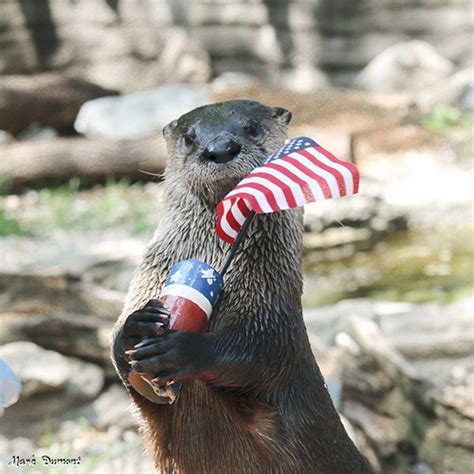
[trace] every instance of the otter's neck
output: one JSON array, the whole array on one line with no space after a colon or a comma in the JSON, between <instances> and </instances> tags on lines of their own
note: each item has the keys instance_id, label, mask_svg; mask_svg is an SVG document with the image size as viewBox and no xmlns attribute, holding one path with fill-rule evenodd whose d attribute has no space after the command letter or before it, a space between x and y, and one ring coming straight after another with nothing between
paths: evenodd
<instances>
[{"instance_id":1,"label":"otter's neck","mask_svg":"<svg viewBox=\"0 0 474 474\"><path fill-rule=\"evenodd\" d=\"M165 222L159 226L158 231L160 235L161 247L165 247L175 262L190 258L196 258L219 268L228 247L226 243L217 238L215 231L215 226L217 217L216 204L207 200L205 194L201 197L183 187L182 183L175 186L173 181L167 181L165 188L164 214Z\"/></svg>"},{"instance_id":2,"label":"otter's neck","mask_svg":"<svg viewBox=\"0 0 474 474\"><path fill-rule=\"evenodd\" d=\"M165 245L173 254L174 261L192 258L202 260L219 269L230 246L216 236L217 204L227 193L209 190L213 198L210 202L208 194L197 194L177 186L171 180L166 183L166 197L165 208L166 216ZM238 271L244 274L250 267L255 268L255 262L259 262L258 271L266 274L265 282L282 278L296 281L301 287L301 253L303 229L302 222L302 211L297 209L264 215L256 215L229 271L228 276Z\"/></svg>"}]
</instances>

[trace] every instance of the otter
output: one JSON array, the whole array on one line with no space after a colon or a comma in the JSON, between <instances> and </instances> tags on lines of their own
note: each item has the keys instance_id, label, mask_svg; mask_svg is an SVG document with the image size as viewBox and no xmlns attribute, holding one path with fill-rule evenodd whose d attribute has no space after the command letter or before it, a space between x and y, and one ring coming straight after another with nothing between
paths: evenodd
<instances>
[{"instance_id":1,"label":"otter","mask_svg":"<svg viewBox=\"0 0 474 474\"><path fill-rule=\"evenodd\" d=\"M312 353L302 315L302 277L301 262L303 226L301 209L256 216L248 230L248 234L227 273L224 289L204 334L170 330L167 326L169 314L157 298L172 263L193 257L219 268L229 247L215 235L216 205L241 179L283 145L291 113L283 108L266 106L254 101L238 100L207 105L193 110L167 125L163 131L169 153L165 177L164 211L148 249L132 280L124 309L115 326L112 343L112 358L138 412L147 452L161 473L205 474L216 473L291 473L352 474L372 472L370 466L349 438L331 401L322 376ZM175 404L152 403L133 389L127 378L131 365L139 373L151 375L162 383L172 380L183 383Z\"/></svg>"}]
</instances>

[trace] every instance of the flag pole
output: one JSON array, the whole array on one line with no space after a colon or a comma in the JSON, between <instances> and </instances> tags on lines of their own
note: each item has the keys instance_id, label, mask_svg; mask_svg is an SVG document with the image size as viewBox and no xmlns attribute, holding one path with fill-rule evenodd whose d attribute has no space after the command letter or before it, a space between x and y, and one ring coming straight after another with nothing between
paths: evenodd
<instances>
[{"instance_id":1,"label":"flag pole","mask_svg":"<svg viewBox=\"0 0 474 474\"><path fill-rule=\"evenodd\" d=\"M256 211L251 211L243 223L241 228L235 240L231 246L225 258L221 269L219 273L223 277L230 265L240 245L243 240L252 221L256 214Z\"/></svg>"}]
</instances>

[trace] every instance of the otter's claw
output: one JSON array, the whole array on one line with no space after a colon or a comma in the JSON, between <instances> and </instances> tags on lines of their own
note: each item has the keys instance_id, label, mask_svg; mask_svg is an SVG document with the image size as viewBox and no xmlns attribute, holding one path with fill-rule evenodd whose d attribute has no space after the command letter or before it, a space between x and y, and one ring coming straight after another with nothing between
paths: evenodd
<instances>
[{"instance_id":1,"label":"otter's claw","mask_svg":"<svg viewBox=\"0 0 474 474\"><path fill-rule=\"evenodd\" d=\"M140 373L154 374L161 385L169 380L183 380L197 375L197 373L203 370L206 358L206 345L204 335L186 331L168 331L163 335L148 344L135 348L127 353L130 359L130 363L134 370Z\"/></svg>"},{"instance_id":2,"label":"otter's claw","mask_svg":"<svg viewBox=\"0 0 474 474\"><path fill-rule=\"evenodd\" d=\"M150 300L144 307L132 313L127 319L123 327L121 339L120 343L123 351L127 353L131 350L139 343L144 342L148 339L164 334L169 325L170 313L159 300Z\"/></svg>"}]
</instances>

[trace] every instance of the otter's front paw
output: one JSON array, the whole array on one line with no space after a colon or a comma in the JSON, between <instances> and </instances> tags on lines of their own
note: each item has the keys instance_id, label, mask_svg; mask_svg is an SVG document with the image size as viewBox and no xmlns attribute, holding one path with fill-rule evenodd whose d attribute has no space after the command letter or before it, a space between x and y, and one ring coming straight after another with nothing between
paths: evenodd
<instances>
[{"instance_id":1,"label":"otter's front paw","mask_svg":"<svg viewBox=\"0 0 474 474\"><path fill-rule=\"evenodd\" d=\"M162 386L171 380L178 381L197 377L200 372L205 369L207 348L206 335L185 331L169 331L162 336L153 340L149 340L146 345L141 345L133 350L127 352L128 357L130 358L132 367L140 373L154 374L155 378L153 381Z\"/></svg>"},{"instance_id":2,"label":"otter's front paw","mask_svg":"<svg viewBox=\"0 0 474 474\"><path fill-rule=\"evenodd\" d=\"M168 326L170 315L169 311L165 308L160 300L152 299L142 308L129 315L123 326L120 337L120 348L126 353L146 338L152 338L163 334Z\"/></svg>"}]
</instances>

